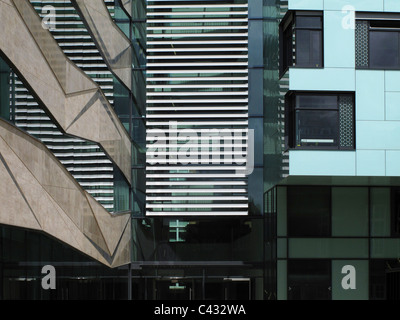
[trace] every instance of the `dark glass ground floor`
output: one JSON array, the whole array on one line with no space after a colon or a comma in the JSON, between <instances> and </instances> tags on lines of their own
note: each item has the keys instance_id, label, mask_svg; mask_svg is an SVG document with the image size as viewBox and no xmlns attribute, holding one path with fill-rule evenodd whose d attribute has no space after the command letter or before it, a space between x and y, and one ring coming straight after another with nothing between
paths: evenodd
<instances>
[{"instance_id":1,"label":"dark glass ground floor","mask_svg":"<svg viewBox=\"0 0 400 320\"><path fill-rule=\"evenodd\" d=\"M112 269L93 260L64 244L39 232L7 226L0 226L0 299L9 300L153 300L263 300L263 269L260 263L247 263L240 261L178 261L177 254L173 256L175 260L166 260L170 255L161 257L159 261L136 262L132 264ZM53 266L55 271L55 289L44 289L42 283L48 272L42 272L42 268L48 265ZM172 243L168 249L179 253L183 243ZM164 252L166 247L165 243L160 246L154 246L157 254ZM210 246L206 245L208 251Z\"/></svg>"},{"instance_id":2,"label":"dark glass ground floor","mask_svg":"<svg viewBox=\"0 0 400 320\"><path fill-rule=\"evenodd\" d=\"M335 270L342 261L335 259L298 259L278 260L271 263L265 260L261 262L241 261L176 261L159 260L136 262L130 265L112 269L102 265L44 234L7 226L0 226L0 299L5 300L180 300L277 300L277 290L286 290L286 299L300 300L323 299L335 299L333 292L341 279ZM350 261L356 266L358 271L363 270L357 274L357 288L364 299L381 300L400 300L400 264L398 259L363 259ZM44 265L53 265L56 271L56 290L42 288L42 281L45 276L41 271Z\"/></svg>"}]
</instances>

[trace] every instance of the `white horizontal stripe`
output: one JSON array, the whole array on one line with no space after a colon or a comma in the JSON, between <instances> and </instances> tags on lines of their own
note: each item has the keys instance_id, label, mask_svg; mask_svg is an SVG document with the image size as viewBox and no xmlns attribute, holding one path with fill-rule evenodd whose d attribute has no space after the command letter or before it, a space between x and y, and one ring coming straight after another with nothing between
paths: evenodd
<instances>
[{"instance_id":1,"label":"white horizontal stripe","mask_svg":"<svg viewBox=\"0 0 400 320\"><path fill-rule=\"evenodd\" d=\"M247 216L248 212L240 212L235 211L223 212L214 211L210 212L201 212L203 211L197 212L184 212L186 211L180 212L153 212L147 211L145 216Z\"/></svg>"},{"instance_id":2,"label":"white horizontal stripe","mask_svg":"<svg viewBox=\"0 0 400 320\"><path fill-rule=\"evenodd\" d=\"M248 125L248 121L237 121L233 122L225 121L216 121L212 122L181 122L177 125L200 125L198 126L205 125L211 125L209 126L218 125ZM168 125L168 122L152 122L148 121L147 124L149 126Z\"/></svg>"},{"instance_id":3,"label":"white horizontal stripe","mask_svg":"<svg viewBox=\"0 0 400 320\"><path fill-rule=\"evenodd\" d=\"M147 27L147 30L151 30L149 31L156 30L221 30L219 29L225 30L223 29L232 30L243 30L243 29L247 30L248 26L247 25L243 26L237 26L228 25L224 26L172 26L152 27Z\"/></svg>"},{"instance_id":4,"label":"white horizontal stripe","mask_svg":"<svg viewBox=\"0 0 400 320\"><path fill-rule=\"evenodd\" d=\"M181 45L205 44L209 45L210 44L219 44L217 45L226 44L248 44L248 40L221 40L215 41L217 40L203 41L188 41L190 40L184 41L174 40L170 41L162 40L157 40L159 41L153 40L155 41L147 41L147 45L166 45L170 46L171 44L176 45L183 44Z\"/></svg>"},{"instance_id":5,"label":"white horizontal stripe","mask_svg":"<svg viewBox=\"0 0 400 320\"><path fill-rule=\"evenodd\" d=\"M148 120L150 118L170 118L174 119L175 118L209 118L212 116L209 114L148 114L147 116ZM239 113L237 114L212 114L213 119L214 118L241 118L248 117L248 113L244 114Z\"/></svg>"},{"instance_id":6,"label":"white horizontal stripe","mask_svg":"<svg viewBox=\"0 0 400 320\"><path fill-rule=\"evenodd\" d=\"M190 66L188 67L197 66L226 66L230 67L237 66L246 66L249 64L246 62L217 62L213 63L209 62L203 63L201 62L183 63L169 62L171 63L147 63L148 68L149 67L165 67L186 66Z\"/></svg>"},{"instance_id":7,"label":"white horizontal stripe","mask_svg":"<svg viewBox=\"0 0 400 320\"><path fill-rule=\"evenodd\" d=\"M164 100L160 100L156 99L158 100L146 100L146 103L165 103L169 104L174 103L244 103L248 104L248 99L178 99Z\"/></svg>"},{"instance_id":8,"label":"white horizontal stripe","mask_svg":"<svg viewBox=\"0 0 400 320\"><path fill-rule=\"evenodd\" d=\"M164 185L162 186L177 185L190 185L192 186L201 185L246 185L248 184L244 181L161 181L163 182L157 181L146 181L146 185L159 186Z\"/></svg>"},{"instance_id":9,"label":"white horizontal stripe","mask_svg":"<svg viewBox=\"0 0 400 320\"><path fill-rule=\"evenodd\" d=\"M149 111L179 111L183 110L192 111L219 111L223 110L230 111L234 111L236 110L241 111L241 110L245 111L249 110L247 106L239 107L227 107L223 106L217 107L219 106L207 107L172 107L164 106L162 107L147 107L148 112Z\"/></svg>"},{"instance_id":10,"label":"white horizontal stripe","mask_svg":"<svg viewBox=\"0 0 400 320\"><path fill-rule=\"evenodd\" d=\"M207 203L203 204L180 204L176 203L172 204L164 204L166 203L160 204L151 204L147 203L146 206L148 208L228 208L226 207L235 208L248 208L248 204L235 204L229 203L229 205L227 204L211 204Z\"/></svg>"},{"instance_id":11,"label":"white horizontal stripe","mask_svg":"<svg viewBox=\"0 0 400 320\"><path fill-rule=\"evenodd\" d=\"M72 172L89 172L90 175L90 172L96 172L105 171L112 172L114 171L113 167L102 167L99 166L95 167L67 167L68 170Z\"/></svg>"},{"instance_id":12,"label":"white horizontal stripe","mask_svg":"<svg viewBox=\"0 0 400 320\"><path fill-rule=\"evenodd\" d=\"M146 194L153 193L167 193L165 194L174 193L189 193L187 194L196 193L213 193L211 194L220 193L246 193L248 189L219 189L215 188L205 189L198 188L194 189L195 188L187 189L172 189L168 188L156 189L147 188L146 190Z\"/></svg>"},{"instance_id":13,"label":"white horizontal stripe","mask_svg":"<svg viewBox=\"0 0 400 320\"><path fill-rule=\"evenodd\" d=\"M168 197L162 196L158 197L146 196L146 201L179 201L177 200L183 201L205 201L209 200L214 201L222 201L226 200L235 201L248 201L248 197L228 196L196 196L190 196L180 197L176 196Z\"/></svg>"},{"instance_id":14,"label":"white horizontal stripe","mask_svg":"<svg viewBox=\"0 0 400 320\"><path fill-rule=\"evenodd\" d=\"M243 167L237 166L178 166L152 167L147 166L145 171L176 171L180 170L184 171L199 170L205 170L203 171L212 170L235 170L235 171L239 170L243 170L245 169L244 165Z\"/></svg>"},{"instance_id":15,"label":"white horizontal stripe","mask_svg":"<svg viewBox=\"0 0 400 320\"><path fill-rule=\"evenodd\" d=\"M208 150L196 151L192 150L190 151L190 155L194 156L195 155L199 156L212 155L226 155L226 154L230 156L233 155L246 155L247 151L246 150L242 151L232 151L229 149L225 150L214 150L210 151ZM156 152L152 151L147 152L147 156L146 160L150 160L155 159L154 155L161 156L159 155L180 156L185 156L187 153L187 151L180 151L182 150L176 151L170 150L168 151L160 151ZM193 148L200 148L197 146ZM200 149L205 149L205 147L204 147ZM221 159L222 163L224 160Z\"/></svg>"},{"instance_id":16,"label":"white horizontal stripe","mask_svg":"<svg viewBox=\"0 0 400 320\"><path fill-rule=\"evenodd\" d=\"M221 51L222 52L243 51L248 51L248 48L244 47L235 47L237 48L230 47L227 47L223 48L153 48L147 49L147 52L199 52L197 51L206 52L211 51L217 52Z\"/></svg>"},{"instance_id":17,"label":"white horizontal stripe","mask_svg":"<svg viewBox=\"0 0 400 320\"><path fill-rule=\"evenodd\" d=\"M151 141L155 140L160 141L166 140L164 141L176 141L177 139L177 137L153 137L149 136L145 138L147 141ZM195 141L196 140L209 140L211 135L207 135L207 133L202 133L202 136L196 137L191 137L191 140ZM236 140L246 140L249 138L246 136L231 136L233 137L229 137L229 139ZM216 133L215 137L220 137L217 132L217 135Z\"/></svg>"},{"instance_id":18,"label":"white horizontal stripe","mask_svg":"<svg viewBox=\"0 0 400 320\"><path fill-rule=\"evenodd\" d=\"M97 182L80 182L79 184L82 186L96 186L94 187L101 186L108 186L113 187L113 182L103 182L99 181Z\"/></svg>"},{"instance_id":19,"label":"white horizontal stripe","mask_svg":"<svg viewBox=\"0 0 400 320\"><path fill-rule=\"evenodd\" d=\"M168 133L174 133L174 132L178 133L182 132L182 129L161 129L154 128L150 129L147 129L146 131L147 135L155 134L159 133L163 134ZM248 129L229 129L233 132L237 134L242 133L248 133ZM204 134L213 134L213 132L204 132ZM172 122L172 125L176 125L176 122ZM214 134L219 134L219 131L218 131ZM202 137L197 137L200 138L205 139ZM201 130L200 133L203 133ZM157 138L160 139L162 138Z\"/></svg>"},{"instance_id":20,"label":"white horizontal stripe","mask_svg":"<svg viewBox=\"0 0 400 320\"><path fill-rule=\"evenodd\" d=\"M147 96L190 96L211 95L223 95L223 96L227 95L231 96L232 95L248 95L248 91L206 91L186 92L175 92L167 91L165 92L147 92Z\"/></svg>"},{"instance_id":21,"label":"white horizontal stripe","mask_svg":"<svg viewBox=\"0 0 400 320\"><path fill-rule=\"evenodd\" d=\"M208 69L210 70L205 69L201 69L181 70L147 70L146 73L149 74L170 74L168 75L175 74L205 74L215 74L236 73L248 73L248 69L246 68L242 68L238 69Z\"/></svg>"},{"instance_id":22,"label":"white horizontal stripe","mask_svg":"<svg viewBox=\"0 0 400 320\"><path fill-rule=\"evenodd\" d=\"M167 88L184 88L182 89L191 88L247 88L249 84L225 84L211 85L207 84L197 85L181 84L177 84L175 85L147 85L146 88L148 89Z\"/></svg>"},{"instance_id":23,"label":"white horizontal stripe","mask_svg":"<svg viewBox=\"0 0 400 320\"><path fill-rule=\"evenodd\" d=\"M230 174L203 174L198 173L194 174L146 174L146 178L197 178L245 178L246 176L247 175L241 174L234 174L236 175Z\"/></svg>"},{"instance_id":24,"label":"white horizontal stripe","mask_svg":"<svg viewBox=\"0 0 400 320\"><path fill-rule=\"evenodd\" d=\"M242 148L247 148L247 144L220 144L208 143L208 140L206 143L192 144L158 144L160 143L154 144L148 144L147 146L148 152L153 152L158 149L163 148L169 148L169 151L167 151L167 154L171 154L168 152L176 150L175 149L184 147L185 148L198 148L202 150L208 149L212 148L213 151L217 151L216 148L224 148L226 153L227 151L225 150L231 150L227 148L233 148L237 149ZM232 140L231 137L228 137L229 140ZM223 138L219 139L217 140L223 140ZM158 153L156 154L162 154L160 153L156 152ZM186 152L181 151L184 153Z\"/></svg>"},{"instance_id":25,"label":"white horizontal stripe","mask_svg":"<svg viewBox=\"0 0 400 320\"><path fill-rule=\"evenodd\" d=\"M72 176L76 179L113 179L114 176L112 175L97 175L92 174L88 175L74 175Z\"/></svg>"},{"instance_id":26,"label":"white horizontal stripe","mask_svg":"<svg viewBox=\"0 0 400 320\"><path fill-rule=\"evenodd\" d=\"M301 142L308 143L334 143L334 140L332 139L301 139Z\"/></svg>"},{"instance_id":27,"label":"white horizontal stripe","mask_svg":"<svg viewBox=\"0 0 400 320\"><path fill-rule=\"evenodd\" d=\"M87 192L91 194L113 194L114 192L114 190L112 189L88 189Z\"/></svg>"},{"instance_id":28,"label":"white horizontal stripe","mask_svg":"<svg viewBox=\"0 0 400 320\"><path fill-rule=\"evenodd\" d=\"M147 5L148 10L149 9L159 9L178 8L185 8L183 9L190 8L246 8L249 6L246 4L222 4L217 3L209 5L204 4L196 5L191 4L179 5L167 5L169 6L163 5Z\"/></svg>"},{"instance_id":29,"label":"white horizontal stripe","mask_svg":"<svg viewBox=\"0 0 400 320\"><path fill-rule=\"evenodd\" d=\"M247 37L249 33L245 32L230 33L226 32L228 33L173 33L153 34L147 34L147 38L171 38L178 37L182 38L201 37L228 37L226 38L235 37Z\"/></svg>"},{"instance_id":30,"label":"white horizontal stripe","mask_svg":"<svg viewBox=\"0 0 400 320\"><path fill-rule=\"evenodd\" d=\"M195 23L216 22L218 23L221 22L235 23L242 22L248 22L248 18L243 18L233 17L228 19L224 18L220 18L206 19L208 18L200 19L195 19L197 18L189 19L177 19L179 18L171 19L147 19L147 23L149 24L160 23Z\"/></svg>"},{"instance_id":31,"label":"white horizontal stripe","mask_svg":"<svg viewBox=\"0 0 400 320\"><path fill-rule=\"evenodd\" d=\"M207 59L247 59L249 55L175 55L173 56L149 56L148 55L147 60L166 60L179 59Z\"/></svg>"},{"instance_id":32,"label":"white horizontal stripe","mask_svg":"<svg viewBox=\"0 0 400 320\"><path fill-rule=\"evenodd\" d=\"M179 160L161 159L152 159L154 160L147 159L146 161L147 165L152 165L171 164L177 164L177 161ZM204 159L201 157L202 158L191 159L192 162L196 161L194 162L197 162L192 164L218 164L221 162L223 162L223 158L222 160L219 158L215 160L213 159L209 159L208 157ZM220 164L223 165L227 165L225 164ZM244 158L242 162L245 160ZM175 163L172 162L175 161Z\"/></svg>"},{"instance_id":33,"label":"white horizontal stripe","mask_svg":"<svg viewBox=\"0 0 400 320\"><path fill-rule=\"evenodd\" d=\"M207 15L247 15L249 11L208 11L198 12L194 11L190 12L183 12L185 11L179 12L174 12L168 11L170 12L147 12L147 16L186 16Z\"/></svg>"}]
</instances>

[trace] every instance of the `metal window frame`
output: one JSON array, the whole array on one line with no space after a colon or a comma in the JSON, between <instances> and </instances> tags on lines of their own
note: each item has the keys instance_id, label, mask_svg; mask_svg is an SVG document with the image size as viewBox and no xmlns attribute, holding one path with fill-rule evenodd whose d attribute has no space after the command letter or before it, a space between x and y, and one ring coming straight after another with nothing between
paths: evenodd
<instances>
[{"instance_id":1,"label":"metal window frame","mask_svg":"<svg viewBox=\"0 0 400 320\"><path fill-rule=\"evenodd\" d=\"M285 134L284 132L285 140L285 153L289 150L321 150L328 151L326 150L339 151L354 151L356 148L356 126L355 113L356 109L355 100L355 92L333 91L289 91L285 96ZM337 109L328 109L333 111L337 111L337 123L338 129L337 146L295 146L295 126L296 116L293 114L297 107L293 103L293 99L299 95L328 95L337 96ZM340 96L352 96L353 106L353 119L352 123L353 127L353 147L340 147L340 109L339 102ZM315 110L329 110L327 109L312 109Z\"/></svg>"}]
</instances>

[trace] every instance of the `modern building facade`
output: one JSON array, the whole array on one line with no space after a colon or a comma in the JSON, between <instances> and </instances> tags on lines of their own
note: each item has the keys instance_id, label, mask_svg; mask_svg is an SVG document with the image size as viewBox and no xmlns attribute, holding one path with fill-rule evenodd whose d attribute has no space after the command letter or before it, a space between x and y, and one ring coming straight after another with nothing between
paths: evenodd
<instances>
[{"instance_id":1,"label":"modern building facade","mask_svg":"<svg viewBox=\"0 0 400 320\"><path fill-rule=\"evenodd\" d=\"M7 0L0 2L0 22L4 31L0 35L0 299L75 299L196 300L399 299L399 171L398 167L400 118L398 110L400 57L399 47L400 5L394 0L235 0L195 1L59 0L47 1ZM43 288L44 266L54 266L56 289Z\"/></svg>"},{"instance_id":2,"label":"modern building facade","mask_svg":"<svg viewBox=\"0 0 400 320\"><path fill-rule=\"evenodd\" d=\"M286 171L282 180L266 194L266 210L275 224L271 238L276 244L276 285L277 299L398 299L398 251L399 241L397 232L398 200L398 147L397 143L398 117L398 43L399 3L390 1L293 1L288 1L288 10L280 25L280 81L284 103L284 145L282 162L286 164Z\"/></svg>"}]
</instances>

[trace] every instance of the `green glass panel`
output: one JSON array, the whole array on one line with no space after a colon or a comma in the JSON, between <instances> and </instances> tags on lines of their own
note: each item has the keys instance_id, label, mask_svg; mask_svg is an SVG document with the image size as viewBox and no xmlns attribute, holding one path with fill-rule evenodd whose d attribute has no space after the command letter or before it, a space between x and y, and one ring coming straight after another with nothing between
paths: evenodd
<instances>
[{"instance_id":1,"label":"green glass panel","mask_svg":"<svg viewBox=\"0 0 400 320\"><path fill-rule=\"evenodd\" d=\"M278 300L287 300L287 261L285 260L278 260L277 263L277 296Z\"/></svg>"},{"instance_id":2,"label":"green glass panel","mask_svg":"<svg viewBox=\"0 0 400 320\"><path fill-rule=\"evenodd\" d=\"M280 236L286 236L287 234L287 202L286 204L287 191L286 187L278 187L277 190L277 211L278 209L277 216L277 235Z\"/></svg>"},{"instance_id":3,"label":"green glass panel","mask_svg":"<svg viewBox=\"0 0 400 320\"><path fill-rule=\"evenodd\" d=\"M126 129L128 133L130 132L129 123L130 114L130 110L131 104L129 90L125 88L117 78L113 76L114 90L114 102L113 104L115 112Z\"/></svg>"},{"instance_id":4,"label":"green glass panel","mask_svg":"<svg viewBox=\"0 0 400 320\"><path fill-rule=\"evenodd\" d=\"M345 188L341 187L339 188L332 188L332 236L368 236L368 188Z\"/></svg>"},{"instance_id":5,"label":"green glass panel","mask_svg":"<svg viewBox=\"0 0 400 320\"><path fill-rule=\"evenodd\" d=\"M370 194L371 208L371 236L390 236L390 225L391 221L390 204L390 188L371 188Z\"/></svg>"},{"instance_id":6,"label":"green glass panel","mask_svg":"<svg viewBox=\"0 0 400 320\"><path fill-rule=\"evenodd\" d=\"M289 241L289 257L292 258L364 258L368 257L368 239L340 238L291 238Z\"/></svg>"},{"instance_id":7,"label":"green glass panel","mask_svg":"<svg viewBox=\"0 0 400 320\"><path fill-rule=\"evenodd\" d=\"M285 238L278 238L277 243L277 252L278 258L286 258L287 256L287 239Z\"/></svg>"},{"instance_id":8,"label":"green glass panel","mask_svg":"<svg viewBox=\"0 0 400 320\"><path fill-rule=\"evenodd\" d=\"M394 238L390 239L371 239L371 257L374 258L396 258L396 259L400 257L400 239Z\"/></svg>"},{"instance_id":9,"label":"green glass panel","mask_svg":"<svg viewBox=\"0 0 400 320\"><path fill-rule=\"evenodd\" d=\"M124 212L129 210L129 185L122 174L118 168L114 167L114 212Z\"/></svg>"}]
</instances>

